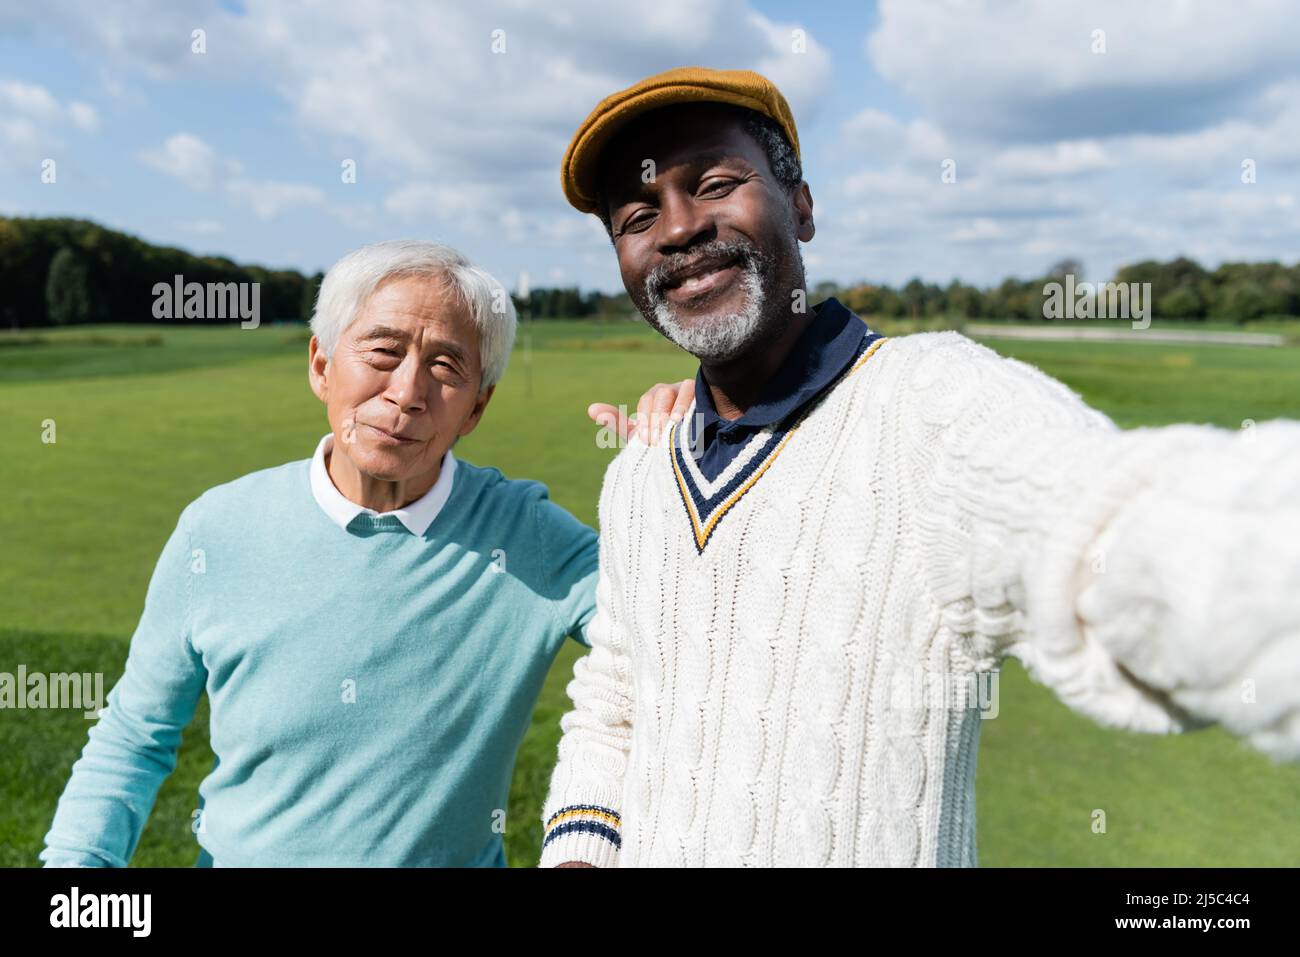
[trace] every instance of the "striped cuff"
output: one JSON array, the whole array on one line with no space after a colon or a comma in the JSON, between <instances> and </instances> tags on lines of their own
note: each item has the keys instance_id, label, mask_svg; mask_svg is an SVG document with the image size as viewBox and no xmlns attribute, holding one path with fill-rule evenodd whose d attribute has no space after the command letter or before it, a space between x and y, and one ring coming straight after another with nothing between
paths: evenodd
<instances>
[{"instance_id":1,"label":"striped cuff","mask_svg":"<svg viewBox=\"0 0 1300 957\"><path fill-rule=\"evenodd\" d=\"M598 867L616 867L621 843L621 817L615 809L593 804L580 804L561 807L546 822L540 866L551 867L571 861L583 862Z\"/></svg>"}]
</instances>

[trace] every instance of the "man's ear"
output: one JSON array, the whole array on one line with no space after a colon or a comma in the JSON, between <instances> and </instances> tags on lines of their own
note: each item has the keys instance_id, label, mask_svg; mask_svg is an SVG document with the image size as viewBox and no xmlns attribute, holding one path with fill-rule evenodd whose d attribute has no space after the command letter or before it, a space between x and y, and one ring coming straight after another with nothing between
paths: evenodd
<instances>
[{"instance_id":1,"label":"man's ear","mask_svg":"<svg viewBox=\"0 0 1300 957\"><path fill-rule=\"evenodd\" d=\"M813 238L815 231L813 215L813 201L808 183L804 180L796 189L793 196L796 222L796 235L798 240L807 243Z\"/></svg>"},{"instance_id":2,"label":"man's ear","mask_svg":"<svg viewBox=\"0 0 1300 957\"><path fill-rule=\"evenodd\" d=\"M316 336L312 335L309 342L309 382L313 391L322 402L328 403L328 393L327 370L329 360L325 355Z\"/></svg>"},{"instance_id":3,"label":"man's ear","mask_svg":"<svg viewBox=\"0 0 1300 957\"><path fill-rule=\"evenodd\" d=\"M473 409L457 433L458 437L463 437L468 435L476 428L495 389L495 384L478 393Z\"/></svg>"}]
</instances>

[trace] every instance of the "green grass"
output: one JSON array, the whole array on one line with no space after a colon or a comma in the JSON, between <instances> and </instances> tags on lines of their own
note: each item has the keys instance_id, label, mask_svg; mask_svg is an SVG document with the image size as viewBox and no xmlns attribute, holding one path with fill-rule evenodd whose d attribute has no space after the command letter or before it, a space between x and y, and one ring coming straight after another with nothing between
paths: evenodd
<instances>
[{"instance_id":1,"label":"green grass","mask_svg":"<svg viewBox=\"0 0 1300 957\"><path fill-rule=\"evenodd\" d=\"M1273 348L1076 342L1049 342L991 339L985 343L1002 354L1029 362L1070 385L1090 404L1106 412L1123 428L1188 421L1239 429L1245 419L1300 418L1300 347Z\"/></svg>"},{"instance_id":2,"label":"green grass","mask_svg":"<svg viewBox=\"0 0 1300 957\"><path fill-rule=\"evenodd\" d=\"M0 671L103 671L107 690L119 676L154 562L182 507L204 490L253 470L308 456L326 427L323 409L307 387L303 330L276 326L254 330L153 327L58 330L45 343L0 345L0 543ZM1104 730L1069 711L1013 663L1002 672L1000 717L984 726L978 778L979 847L984 865L1294 865L1300 858L1300 829L1295 823L1300 767L1277 767L1217 730L1161 739ZM465 459L545 482L555 500L593 526L601 476L612 451L598 447L584 409L591 400L633 403L646 386L691 375L695 363L639 324L544 322L529 328L479 430L456 448ZM1188 420L1237 427L1245 418L1300 417L1300 348L1260 349L999 340L993 345L1062 379L1125 426ZM89 724L78 711L0 711L0 865L32 865ZM539 854L539 813L559 737L558 719L571 705L563 692L581 648L570 642L552 669L516 764L505 838L511 864L531 866ZM190 866L198 852L189 828L199 782L211 766L205 702L184 740L177 771L165 783L133 864ZM41 443L42 422L55 420L57 443ZM1108 815L1105 834L1091 830L1096 808Z\"/></svg>"},{"instance_id":3,"label":"green grass","mask_svg":"<svg viewBox=\"0 0 1300 957\"><path fill-rule=\"evenodd\" d=\"M297 355L305 349L308 333L303 326L267 326L249 330L227 327L107 326L54 329L22 333L0 332L0 382L46 381L111 376L131 376L156 372L174 372L225 365L260 356Z\"/></svg>"}]
</instances>

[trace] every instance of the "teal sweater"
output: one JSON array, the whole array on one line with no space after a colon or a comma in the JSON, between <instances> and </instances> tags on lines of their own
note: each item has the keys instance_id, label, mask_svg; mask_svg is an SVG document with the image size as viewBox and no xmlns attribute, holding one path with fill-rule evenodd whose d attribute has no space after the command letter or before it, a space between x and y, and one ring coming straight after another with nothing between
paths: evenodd
<instances>
[{"instance_id":1,"label":"teal sweater","mask_svg":"<svg viewBox=\"0 0 1300 957\"><path fill-rule=\"evenodd\" d=\"M41 859L48 865L126 866L204 690L209 694L214 767L201 784L192 827L201 850L198 863L222 866L504 866L502 830L534 823L504 820L513 765L549 666L568 634L580 638L595 609L597 534L548 499L545 486L459 461L450 497L425 534L417 538L392 515L358 515L344 532L323 513L310 489L308 459L254 473L208 491L185 508L158 561L121 680L115 685L59 802Z\"/></svg>"}]
</instances>

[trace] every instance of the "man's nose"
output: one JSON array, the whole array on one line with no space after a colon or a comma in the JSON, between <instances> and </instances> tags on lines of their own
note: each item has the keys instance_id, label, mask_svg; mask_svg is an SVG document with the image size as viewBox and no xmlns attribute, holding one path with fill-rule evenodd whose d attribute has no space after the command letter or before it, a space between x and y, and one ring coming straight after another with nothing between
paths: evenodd
<instances>
[{"instance_id":1,"label":"man's nose","mask_svg":"<svg viewBox=\"0 0 1300 957\"><path fill-rule=\"evenodd\" d=\"M695 202L694 198L683 191L668 191L661 198L658 235L660 252L667 253L684 250L698 242L712 239L715 228L712 216L703 204Z\"/></svg>"},{"instance_id":2,"label":"man's nose","mask_svg":"<svg viewBox=\"0 0 1300 957\"><path fill-rule=\"evenodd\" d=\"M390 375L385 395L405 412L420 412L426 407L427 374L417 357L408 355Z\"/></svg>"}]
</instances>

